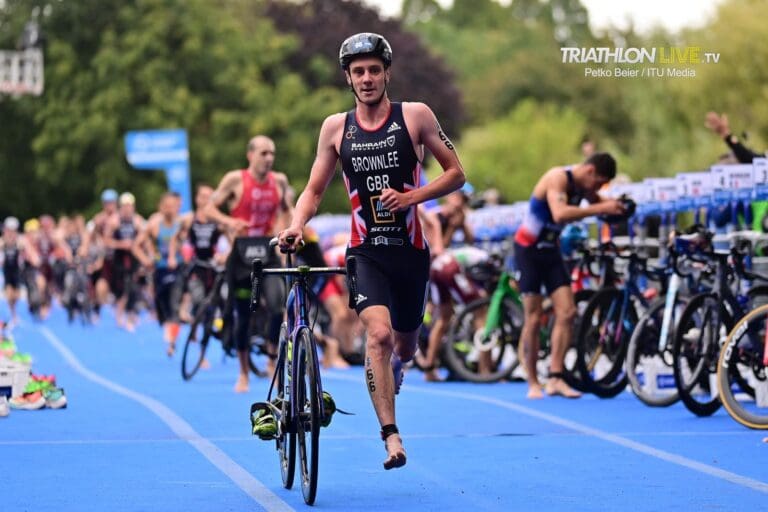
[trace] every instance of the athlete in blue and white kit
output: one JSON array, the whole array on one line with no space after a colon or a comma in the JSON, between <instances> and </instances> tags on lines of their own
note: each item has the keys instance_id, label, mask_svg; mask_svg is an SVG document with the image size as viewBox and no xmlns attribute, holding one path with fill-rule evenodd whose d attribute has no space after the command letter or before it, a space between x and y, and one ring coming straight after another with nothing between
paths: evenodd
<instances>
[{"instance_id":1,"label":"athlete in blue and white kit","mask_svg":"<svg viewBox=\"0 0 768 512\"><path fill-rule=\"evenodd\" d=\"M575 398L581 395L569 387L562 378L564 355L571 341L573 321L576 311L570 280L559 247L559 234L566 223L594 215L623 213L623 207L619 201L601 199L596 192L616 175L616 164L612 156L606 153L596 153L580 164L564 167L555 167L543 175L535 186L523 221L514 238L515 262L519 276L518 285L522 294L525 317L521 340L525 349L525 365L529 387L528 398L542 398L542 389L537 377L536 364L538 353L540 316L542 312L542 289L552 298L555 321L551 336L551 352L550 373L546 388L547 394ZM583 198L593 204L583 207L579 206Z\"/></svg>"},{"instance_id":2,"label":"athlete in blue and white kit","mask_svg":"<svg viewBox=\"0 0 768 512\"><path fill-rule=\"evenodd\" d=\"M288 236L300 240L304 226L316 212L326 188L333 177L337 161L341 160L344 181L348 191L352 209L351 235L346 258L354 255L357 262L357 290L355 308L367 332L365 365L367 385L380 425L387 452L384 469L404 466L406 457L395 419L395 395L399 387L402 363L412 358L416 348L418 330L422 322L429 278L429 252L417 214L418 204L444 195L462 186L465 180L463 169L452 144L442 131L432 109L421 103L392 103L387 96L392 51L388 42L379 34L361 33L344 40L340 50L340 63L355 98L356 106L354 110L329 116L324 122L320 132L317 152L308 183L298 200L290 227L279 234L281 248L289 247ZM419 189L420 164L425 146L430 150L445 172Z\"/></svg>"}]
</instances>

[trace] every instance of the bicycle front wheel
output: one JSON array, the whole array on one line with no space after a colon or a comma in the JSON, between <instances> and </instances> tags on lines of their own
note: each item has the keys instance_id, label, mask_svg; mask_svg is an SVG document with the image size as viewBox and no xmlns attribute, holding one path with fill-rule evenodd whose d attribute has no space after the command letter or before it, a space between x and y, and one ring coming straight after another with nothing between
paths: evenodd
<instances>
[{"instance_id":1,"label":"bicycle front wheel","mask_svg":"<svg viewBox=\"0 0 768 512\"><path fill-rule=\"evenodd\" d=\"M298 356L296 378L296 392L294 396L298 413L296 420L302 491L305 503L311 505L315 502L318 477L319 447L319 435L321 424L321 394L316 351L312 333L308 328L300 329L295 341L298 345Z\"/></svg>"},{"instance_id":2,"label":"bicycle front wheel","mask_svg":"<svg viewBox=\"0 0 768 512\"><path fill-rule=\"evenodd\" d=\"M768 305L764 305L752 311L740 320L729 334L720 354L717 370L717 389L722 402L729 414L739 423L752 429L768 429L768 380L766 372L765 355L766 336L768 335ZM753 390L754 398L744 391L742 384L745 380Z\"/></svg>"},{"instance_id":3,"label":"bicycle front wheel","mask_svg":"<svg viewBox=\"0 0 768 512\"><path fill-rule=\"evenodd\" d=\"M664 325L667 302L664 298L660 299L641 317L631 335L626 362L627 374L631 388L637 397L647 405L657 407L670 406L679 400L679 394L674 383L672 353L674 340L675 326L688 300L677 297L674 303L669 305L672 308L667 318L668 325Z\"/></svg>"},{"instance_id":4,"label":"bicycle front wheel","mask_svg":"<svg viewBox=\"0 0 768 512\"><path fill-rule=\"evenodd\" d=\"M710 416L720 408L720 401L716 391L716 381L712 379L716 372L721 339L725 338L733 325L732 316L722 304L715 293L704 293L693 297L682 313L676 332L673 353L673 366L676 385L681 399L689 410L698 416Z\"/></svg>"},{"instance_id":5,"label":"bicycle front wheel","mask_svg":"<svg viewBox=\"0 0 768 512\"><path fill-rule=\"evenodd\" d=\"M214 313L214 308L208 304L203 304L198 310L193 319L185 343L182 356L181 367L182 376L185 381L191 379L198 371L204 359L208 344L213 331Z\"/></svg>"}]
</instances>

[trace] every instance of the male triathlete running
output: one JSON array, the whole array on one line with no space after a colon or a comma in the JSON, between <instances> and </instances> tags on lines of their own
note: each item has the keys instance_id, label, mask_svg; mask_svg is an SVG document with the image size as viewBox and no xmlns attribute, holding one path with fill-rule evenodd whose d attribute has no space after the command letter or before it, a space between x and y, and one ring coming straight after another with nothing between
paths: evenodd
<instances>
[{"instance_id":1,"label":"male triathlete running","mask_svg":"<svg viewBox=\"0 0 768 512\"><path fill-rule=\"evenodd\" d=\"M113 251L111 275L112 279L110 286L116 300L116 309L115 314L117 325L126 328L129 332L134 330L136 319L134 304L137 293L136 287L135 274L138 269L138 262L133 252L135 240L144 225L144 221L140 215L135 212L135 197L129 192L124 192L119 197L117 214L108 218L105 229L105 246Z\"/></svg>"},{"instance_id":2,"label":"male triathlete running","mask_svg":"<svg viewBox=\"0 0 768 512\"><path fill-rule=\"evenodd\" d=\"M58 229L54 217L46 214L39 217L40 227L35 238L37 251L41 259L40 272L44 280L44 285L40 288L43 292L43 304L41 308L41 317L46 318L50 310L52 298L60 292L63 287L63 274L67 267L72 261L73 257L71 249Z\"/></svg>"},{"instance_id":3,"label":"male triathlete running","mask_svg":"<svg viewBox=\"0 0 768 512\"><path fill-rule=\"evenodd\" d=\"M107 225L110 218L117 215L117 207L118 193L112 189L105 189L101 195L102 209L94 216L88 224L87 235L80 246L79 255L90 260L95 259L99 264L92 266L91 281L95 291L96 305L97 309L108 302L113 265L113 249L105 247L105 241L107 237ZM92 257L98 255L97 259Z\"/></svg>"},{"instance_id":4,"label":"male triathlete running","mask_svg":"<svg viewBox=\"0 0 768 512\"><path fill-rule=\"evenodd\" d=\"M537 376L536 365L538 354L540 316L542 311L542 287L551 298L555 319L551 337L552 346L549 379L546 384L546 394L577 398L581 394L569 387L563 379L563 362L566 351L571 342L573 321L576 309L569 276L557 241L564 224L590 216L602 214L622 214L624 209L620 201L601 199L596 191L616 176L616 163L612 156L606 153L595 153L580 164L552 168L542 176L534 187L524 219L514 238L515 263L519 275L518 286L523 295L524 323L521 338L525 351L525 365L529 389L527 396L532 399L543 398L542 389ZM592 204L584 207L578 206L584 198Z\"/></svg>"},{"instance_id":5,"label":"male triathlete running","mask_svg":"<svg viewBox=\"0 0 768 512\"><path fill-rule=\"evenodd\" d=\"M286 198L288 183L286 175L272 170L275 157L275 143L266 136L260 135L249 140L247 150L248 168L230 171L223 177L205 210L205 214L211 219L228 227L236 238L227 265L229 290L235 297L234 309L237 315L235 323L235 339L240 365L235 391L243 393L249 391L250 311L250 272L252 259L259 257L272 265L276 264L277 258L275 251L268 246L269 241L285 224L285 216L292 209ZM268 339L276 341L282 317L284 289L280 278L265 279L263 292L271 318ZM231 214L227 215L220 210L226 204Z\"/></svg>"},{"instance_id":6,"label":"male triathlete running","mask_svg":"<svg viewBox=\"0 0 768 512\"><path fill-rule=\"evenodd\" d=\"M0 240L0 250L2 250L3 258L4 291L10 312L10 325L14 327L18 322L16 303L19 298L20 286L22 282L22 263L27 260L32 266L40 266L40 259L33 245L28 243L19 235L19 220L15 217L8 217L4 220L2 236Z\"/></svg>"},{"instance_id":7,"label":"male triathlete running","mask_svg":"<svg viewBox=\"0 0 768 512\"><path fill-rule=\"evenodd\" d=\"M209 218L205 211L205 207L209 202L214 189L208 185L200 184L197 188L195 199L195 210L182 215L180 236L171 240L171 247L168 260L170 268L175 268L179 263L177 256L182 250L181 243L186 241L192 249L191 260L191 267L188 271L184 291L184 299L179 313L181 321L192 321L189 312L191 300L193 309L207 294L215 279L215 270L200 264L223 264L223 260L217 261L222 255L217 249L220 238L224 235L219 223Z\"/></svg>"},{"instance_id":8,"label":"male triathlete running","mask_svg":"<svg viewBox=\"0 0 768 512\"><path fill-rule=\"evenodd\" d=\"M402 364L412 358L416 348L418 330L422 322L428 282L429 252L417 214L419 203L439 197L459 188L464 182L464 173L453 145L443 132L432 110L423 103L392 103L386 90L391 74L392 51L388 42L379 34L361 33L350 37L341 44L339 59L348 83L355 97L355 109L327 117L320 130L317 153L307 186L299 198L290 227L279 234L281 248L289 248L288 237L295 237L294 246L300 241L304 226L317 211L318 206L340 159L352 209L351 236L347 255L356 259L356 290L352 290L356 310L366 329L366 382L379 422L387 453L384 468L389 469L405 465L406 455L396 423L394 399L402 377ZM419 189L419 163L424 153L424 145L430 150L445 171L437 178Z\"/></svg>"},{"instance_id":9,"label":"male triathlete running","mask_svg":"<svg viewBox=\"0 0 768 512\"><path fill-rule=\"evenodd\" d=\"M161 197L157 211L150 216L144 228L138 235L134 247L134 254L143 266L153 272L154 280L155 311L159 322L163 329L164 341L168 344L167 349L168 357L173 356L176 342L179 332L179 327L177 315L181 292L177 282L178 278L178 270L175 264L171 266L171 250L178 246L171 242L179 237L181 223L178 217L180 202L178 194L171 192L167 192Z\"/></svg>"}]
</instances>

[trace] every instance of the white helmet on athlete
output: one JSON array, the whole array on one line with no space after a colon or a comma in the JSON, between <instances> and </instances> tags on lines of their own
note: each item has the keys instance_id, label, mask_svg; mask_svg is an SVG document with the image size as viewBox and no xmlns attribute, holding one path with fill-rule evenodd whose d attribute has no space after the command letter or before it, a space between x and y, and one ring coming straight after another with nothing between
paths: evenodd
<instances>
[{"instance_id":1,"label":"white helmet on athlete","mask_svg":"<svg viewBox=\"0 0 768 512\"><path fill-rule=\"evenodd\" d=\"M18 231L20 225L19 221L16 217L10 216L4 220L3 227L8 230L11 231Z\"/></svg>"},{"instance_id":2,"label":"white helmet on athlete","mask_svg":"<svg viewBox=\"0 0 768 512\"><path fill-rule=\"evenodd\" d=\"M347 70L352 60L359 57L370 56L378 57L383 61L385 68L391 67L392 59L392 50L388 41L382 36L375 33L366 32L356 34L347 38L341 45L339 53L339 59L340 65L343 70Z\"/></svg>"}]
</instances>

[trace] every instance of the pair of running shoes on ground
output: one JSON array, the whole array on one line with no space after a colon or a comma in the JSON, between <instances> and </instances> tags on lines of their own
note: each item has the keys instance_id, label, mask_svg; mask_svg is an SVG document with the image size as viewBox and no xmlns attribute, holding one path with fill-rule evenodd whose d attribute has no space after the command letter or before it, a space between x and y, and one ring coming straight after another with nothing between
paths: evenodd
<instances>
[{"instance_id":1,"label":"pair of running shoes on ground","mask_svg":"<svg viewBox=\"0 0 768 512\"><path fill-rule=\"evenodd\" d=\"M26 410L37 410L45 408L54 409L61 409L67 407L67 398L64 389L56 386L55 378L53 375L47 376L40 376L32 375L22 394L9 400L4 396L0 397L0 416L8 416L9 409Z\"/></svg>"}]
</instances>

